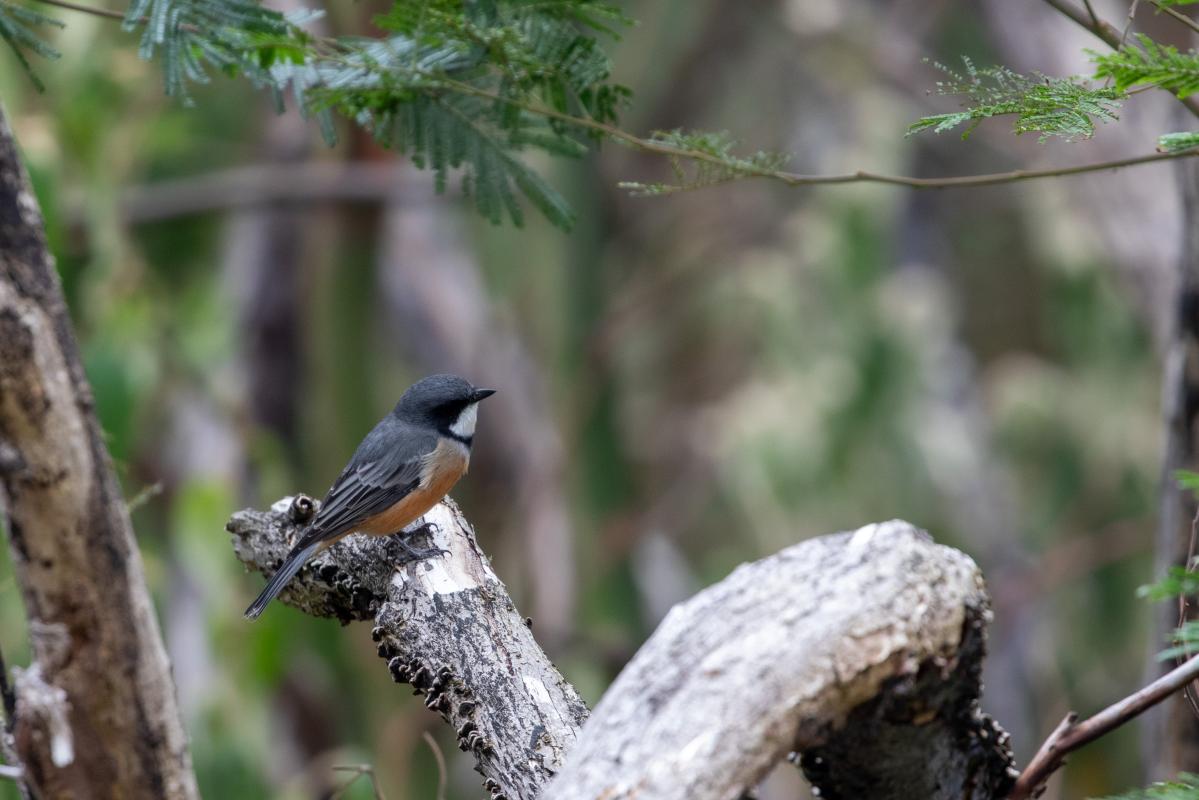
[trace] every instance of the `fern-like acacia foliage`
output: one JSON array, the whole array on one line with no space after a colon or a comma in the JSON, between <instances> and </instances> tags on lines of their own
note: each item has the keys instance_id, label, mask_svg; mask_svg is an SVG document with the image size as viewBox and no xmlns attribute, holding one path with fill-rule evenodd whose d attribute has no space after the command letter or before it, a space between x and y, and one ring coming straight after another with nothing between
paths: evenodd
<instances>
[{"instance_id":1,"label":"fern-like acacia foliage","mask_svg":"<svg viewBox=\"0 0 1199 800\"><path fill-rule=\"evenodd\" d=\"M1111 53L1090 53L1092 60L1096 66L1096 78L1111 78L1118 89L1125 90L1135 86L1153 86L1173 92L1181 99L1199 91L1199 54L1194 50L1183 52L1172 46L1160 44L1144 34L1137 34L1135 43L1128 43L1118 51Z\"/></svg>"},{"instance_id":2,"label":"fern-like acacia foliage","mask_svg":"<svg viewBox=\"0 0 1199 800\"><path fill-rule=\"evenodd\" d=\"M1122 87L1093 86L1077 77L1054 78L1038 73L1024 75L1003 67L977 68L969 58L963 57L965 73L960 73L942 64L934 65L949 77L935 84L935 94L965 97L965 107L962 111L926 116L909 126L907 136L930 130L939 134L965 125L961 137L966 140L982 121L993 117L1014 116L1013 129L1017 134L1038 133L1040 142L1055 136L1069 141L1088 138L1094 134L1096 123L1117 119L1117 109L1126 95Z\"/></svg>"},{"instance_id":3,"label":"fern-like acacia foliage","mask_svg":"<svg viewBox=\"0 0 1199 800\"><path fill-rule=\"evenodd\" d=\"M34 71L28 56L30 53L49 59L57 59L61 54L42 39L33 29L37 26L63 27L63 23L40 12L7 0L0 0L0 37L12 50L19 63L38 90L43 91L44 87Z\"/></svg>"},{"instance_id":4,"label":"fern-like acacia foliage","mask_svg":"<svg viewBox=\"0 0 1199 800\"><path fill-rule=\"evenodd\" d=\"M403 151L419 166L433 169L438 190L445 188L451 170L462 174L462 187L485 217L497 223L506 217L519 226L525 219L518 197L524 197L557 226L570 228L575 214L558 192L520 158L528 150L576 157L586 152L592 129L571 121L580 120L600 126L612 123L629 96L628 90L609 81L611 66L598 37L615 35L613 28L630 22L616 7L596 0L400 0L374 21L386 38L323 41L297 46L294 38L260 40L256 65L240 65L254 79L293 94L307 114L339 113L371 132L381 144Z\"/></svg>"},{"instance_id":5,"label":"fern-like acacia foliage","mask_svg":"<svg viewBox=\"0 0 1199 800\"><path fill-rule=\"evenodd\" d=\"M192 103L186 87L189 82L205 83L209 81L208 68L231 72L254 66L246 62L255 56L260 41L271 41L301 33L282 14L245 0L134 0L128 8L122 27L127 31L141 30L139 57L150 60L157 52L162 62L166 94L182 97L185 103Z\"/></svg>"},{"instance_id":6,"label":"fern-like acacia foliage","mask_svg":"<svg viewBox=\"0 0 1199 800\"><path fill-rule=\"evenodd\" d=\"M633 21L606 0L394 0L389 10L375 18L376 38L325 39L309 35L302 26L312 13L285 16L250 0L132 0L122 27L140 36L139 55L161 61L166 93L191 104L190 85L206 83L214 72L243 77L273 92L281 111L288 93L302 112L317 119L328 142L335 141L334 115L340 114L369 131L380 143L406 153L416 165L432 169L438 189L445 189L451 172L461 176L462 187L485 217L497 223L505 218L523 224L522 196L556 225L569 229L575 217L567 202L522 159L528 151L579 157L626 104L631 92L610 80L611 64L600 43ZM0 0L0 33L26 65L26 51L53 57L55 51L33 34L30 26L54 21L8 0Z\"/></svg>"},{"instance_id":7,"label":"fern-like acacia foliage","mask_svg":"<svg viewBox=\"0 0 1199 800\"><path fill-rule=\"evenodd\" d=\"M631 22L611 0L392 0L390 8L376 17L374 37L329 39L309 35L302 26L310 12L286 16L261 6L260 0L132 0L122 26L140 37L140 56L161 60L166 92L190 103L189 89L217 72L244 77L274 93L280 111L288 94L303 114L317 119L327 141L335 141L337 115L369 131L380 143L406 153L416 165L432 169L437 189L444 189L453 173L480 212L491 221L524 222L523 203L531 203L556 225L568 229L575 219L567 202L523 159L530 151L555 156L580 156L598 139L613 138L668 157L675 181L622 184L636 194L659 195L750 177L766 177L796 183L781 169L787 158L775 153L737 154L728 135L672 131L641 140L614 127L630 92L610 79L611 65L602 45ZM910 126L907 134L963 128L964 139L985 119L1012 115L1015 132L1070 139L1090 138L1099 122L1113 120L1129 86L1151 84L1185 95L1199 89L1199 56L1142 39L1112 56L1096 57L1097 76L1114 78L1115 86L1094 86L1082 79L1019 74L1003 67L978 69L966 58L964 75L941 66L949 79L936 84L937 93L966 97L964 110L925 117ZM18 3L27 0L0 0L0 34L28 70L30 53L54 57L54 49L35 34L36 26L59 23ZM1158 146L1168 151L1192 148L1193 133L1163 136Z\"/></svg>"}]
</instances>

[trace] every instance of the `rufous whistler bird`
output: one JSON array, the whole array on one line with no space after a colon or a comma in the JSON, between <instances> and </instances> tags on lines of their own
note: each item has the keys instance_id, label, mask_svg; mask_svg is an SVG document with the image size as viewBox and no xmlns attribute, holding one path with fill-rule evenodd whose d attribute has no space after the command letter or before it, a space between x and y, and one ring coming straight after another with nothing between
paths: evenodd
<instances>
[{"instance_id":1,"label":"rufous whistler bird","mask_svg":"<svg viewBox=\"0 0 1199 800\"><path fill-rule=\"evenodd\" d=\"M495 390L474 388L468 381L454 375L440 374L421 379L405 392L393 410L365 437L326 495L317 514L260 595L244 613L247 619L255 619L310 558L354 531L375 535L396 534L434 507L467 471L480 401L493 394ZM403 545L415 557L426 555Z\"/></svg>"}]
</instances>

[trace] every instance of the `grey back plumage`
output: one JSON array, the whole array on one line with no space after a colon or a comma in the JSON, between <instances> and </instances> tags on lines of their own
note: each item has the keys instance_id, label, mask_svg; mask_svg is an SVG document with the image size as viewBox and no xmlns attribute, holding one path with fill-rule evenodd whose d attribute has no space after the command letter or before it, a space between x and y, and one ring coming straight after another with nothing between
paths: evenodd
<instances>
[{"instance_id":1,"label":"grey back plumage","mask_svg":"<svg viewBox=\"0 0 1199 800\"><path fill-rule=\"evenodd\" d=\"M334 482L324 499L317 516L303 538L323 539L339 536L365 520L388 509L413 490L419 482L423 458L437 447L438 436L435 431L411 425L389 414L364 439L343 471Z\"/></svg>"},{"instance_id":2,"label":"grey back plumage","mask_svg":"<svg viewBox=\"0 0 1199 800\"><path fill-rule=\"evenodd\" d=\"M314 521L297 546L310 542L340 536L365 520L388 509L413 490L419 482L423 459L437 447L439 435L445 435L463 408L489 392L478 390L465 380L453 375L434 375L419 381L406 391L392 412L382 419L362 441L347 465L329 490Z\"/></svg>"}]
</instances>

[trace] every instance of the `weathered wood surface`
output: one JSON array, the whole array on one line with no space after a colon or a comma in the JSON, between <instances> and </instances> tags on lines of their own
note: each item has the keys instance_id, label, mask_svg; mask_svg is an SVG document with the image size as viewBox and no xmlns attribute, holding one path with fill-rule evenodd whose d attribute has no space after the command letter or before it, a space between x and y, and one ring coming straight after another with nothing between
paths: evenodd
<instances>
[{"instance_id":1,"label":"weathered wood surface","mask_svg":"<svg viewBox=\"0 0 1199 800\"><path fill-rule=\"evenodd\" d=\"M547 789L546 800L623 799L735 800L789 753L800 750L806 775L828 800L926 800L1004 797L1015 775L1002 731L976 707L988 604L980 572L961 552L939 545L907 523L895 521L803 542L738 570L674 609L611 686L585 726L564 770Z\"/></svg>"}]
</instances>

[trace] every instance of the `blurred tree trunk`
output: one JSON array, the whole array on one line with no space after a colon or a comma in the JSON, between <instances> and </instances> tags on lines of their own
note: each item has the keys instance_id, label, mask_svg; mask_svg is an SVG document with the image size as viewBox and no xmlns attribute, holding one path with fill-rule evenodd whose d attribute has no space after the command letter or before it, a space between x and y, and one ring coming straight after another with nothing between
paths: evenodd
<instances>
[{"instance_id":1,"label":"blurred tree trunk","mask_svg":"<svg viewBox=\"0 0 1199 800\"><path fill-rule=\"evenodd\" d=\"M474 457L494 479L478 488L485 499L481 508L504 509L500 516L483 524L520 536L525 554L508 567L529 570L532 618L536 621L539 637L553 652L573 633L577 585L572 527L564 484L566 453L555 428L545 377L527 351L518 331L492 313L479 261L464 243L465 237L443 198L428 192L405 192L405 183L416 183L416 172L409 172L385 206L380 228L379 278L389 321L415 360L429 371L455 371L469 376L476 384L501 387L481 424L487 445Z\"/></svg>"},{"instance_id":2,"label":"blurred tree trunk","mask_svg":"<svg viewBox=\"0 0 1199 800\"><path fill-rule=\"evenodd\" d=\"M15 739L27 783L37 797L190 798L198 796L167 659L126 508L100 430L56 270L45 241L43 221L6 119L0 114L0 480L12 557L30 623L33 666L18 672Z\"/></svg>"},{"instance_id":3,"label":"blurred tree trunk","mask_svg":"<svg viewBox=\"0 0 1199 800\"><path fill-rule=\"evenodd\" d=\"M1179 488L1173 472L1180 469L1199 471L1199 285L1199 228L1193 223L1199 213L1199 169L1188 163L1179 168L1185 218L1183 252L1179 265L1174 326L1165 364L1164 397L1166 436L1156 554L1155 575L1162 575L1171 566L1183 566L1192 550L1192 527L1197 507L1191 492ZM1145 753L1151 779L1166 779L1182 771L1199 772L1199 715L1190 698L1180 693L1154 710L1146 725ZM1160 606L1152 649L1154 653L1161 648L1164 637L1179 624L1179 608L1173 603ZM1173 668L1173 662L1151 660L1151 679ZM1197 697L1193 686L1190 697Z\"/></svg>"}]
</instances>

